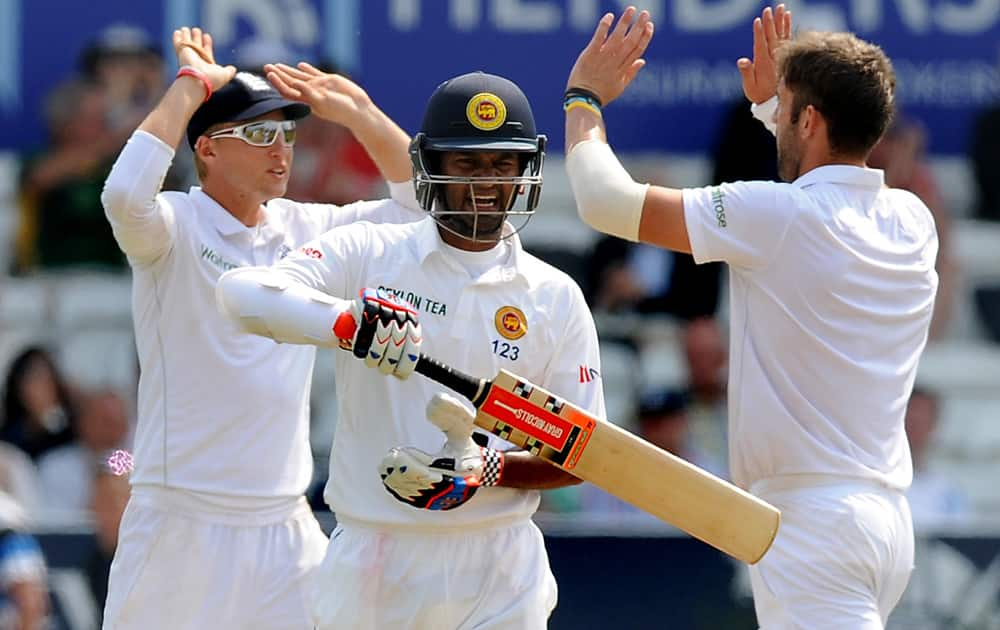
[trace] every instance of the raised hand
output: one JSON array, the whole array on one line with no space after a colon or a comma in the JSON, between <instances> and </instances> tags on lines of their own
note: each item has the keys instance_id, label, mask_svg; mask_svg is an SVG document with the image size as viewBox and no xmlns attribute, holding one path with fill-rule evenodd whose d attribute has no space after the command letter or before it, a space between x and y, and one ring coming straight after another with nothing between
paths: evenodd
<instances>
[{"instance_id":1,"label":"raised hand","mask_svg":"<svg viewBox=\"0 0 1000 630\"><path fill-rule=\"evenodd\" d=\"M271 84L287 99L303 102L309 106L314 114L324 119L350 127L356 119L371 107L371 99L363 89L351 80L341 75L324 72L305 62L301 62L294 67L283 64L266 64L264 69Z\"/></svg>"},{"instance_id":2,"label":"raised hand","mask_svg":"<svg viewBox=\"0 0 1000 630\"><path fill-rule=\"evenodd\" d=\"M582 88L596 94L603 105L607 105L621 94L645 64L645 60L641 58L652 38L654 26L647 11L637 12L636 7L630 6L623 11L613 31L614 15L610 13L604 15L599 22L592 38L576 60L568 79L567 88Z\"/></svg>"},{"instance_id":3,"label":"raised hand","mask_svg":"<svg viewBox=\"0 0 1000 630\"><path fill-rule=\"evenodd\" d=\"M761 17L755 18L753 25L753 59L741 58L737 61L737 66L742 78L743 91L747 98L754 103L759 104L768 100L776 94L778 81L776 58L776 51L783 43L791 38L791 12L787 10L783 4L779 4L773 11L769 6L763 10Z\"/></svg>"},{"instance_id":4,"label":"raised hand","mask_svg":"<svg viewBox=\"0 0 1000 630\"><path fill-rule=\"evenodd\" d=\"M236 75L236 68L232 66L221 66L215 62L212 38L210 34L197 27L192 28L183 27L173 32L173 45L179 66L189 66L201 73L210 81L213 91L218 89L230 81Z\"/></svg>"}]
</instances>

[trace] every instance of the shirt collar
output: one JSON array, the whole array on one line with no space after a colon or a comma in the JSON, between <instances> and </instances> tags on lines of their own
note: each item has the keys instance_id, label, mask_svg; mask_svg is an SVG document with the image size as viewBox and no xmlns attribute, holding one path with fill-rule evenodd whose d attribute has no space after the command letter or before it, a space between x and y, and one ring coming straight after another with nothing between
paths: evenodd
<instances>
[{"instance_id":1,"label":"shirt collar","mask_svg":"<svg viewBox=\"0 0 1000 630\"><path fill-rule=\"evenodd\" d=\"M521 262L524 256L523 248L518 234L512 232L513 228L510 224L505 222L503 229L505 233L510 235L505 239L510 246L510 253L500 266L489 271L479 279L483 282L506 282L518 277L526 279ZM416 243L418 260L422 265L429 256L434 255L444 258L443 248L448 246L441 239L437 224L433 217L423 219L422 224L416 234Z\"/></svg>"},{"instance_id":2,"label":"shirt collar","mask_svg":"<svg viewBox=\"0 0 1000 630\"><path fill-rule=\"evenodd\" d=\"M226 237L238 234L247 234L253 231L264 231L267 237L283 234L283 223L276 208L270 208L265 204L260 226L247 226L238 220L227 210L211 197L205 193L201 187L194 186L190 190L191 196L195 198L200 212L207 216L219 233Z\"/></svg>"},{"instance_id":3,"label":"shirt collar","mask_svg":"<svg viewBox=\"0 0 1000 630\"><path fill-rule=\"evenodd\" d=\"M190 189L190 194L196 201L199 213L207 217L223 236L230 236L251 230L239 221L216 201L208 195L199 187L195 186Z\"/></svg>"},{"instance_id":4,"label":"shirt collar","mask_svg":"<svg viewBox=\"0 0 1000 630\"><path fill-rule=\"evenodd\" d=\"M817 184L825 183L844 184L873 189L879 189L884 187L884 174L882 170L848 165L825 165L813 169L794 180L793 185L800 188L805 188Z\"/></svg>"}]
</instances>

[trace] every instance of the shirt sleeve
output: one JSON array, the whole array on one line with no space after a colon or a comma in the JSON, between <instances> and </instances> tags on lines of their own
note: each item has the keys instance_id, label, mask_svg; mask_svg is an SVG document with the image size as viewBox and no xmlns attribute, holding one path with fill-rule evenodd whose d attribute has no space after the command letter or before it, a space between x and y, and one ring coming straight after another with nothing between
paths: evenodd
<instances>
[{"instance_id":1,"label":"shirt sleeve","mask_svg":"<svg viewBox=\"0 0 1000 630\"><path fill-rule=\"evenodd\" d=\"M173 212L169 204L164 203L159 194L164 179L174 157L173 148L151 134L137 130L130 138L115 163L106 181L101 197L105 212L119 246L133 263L147 264L156 260L171 248L176 232Z\"/></svg>"},{"instance_id":2,"label":"shirt sleeve","mask_svg":"<svg viewBox=\"0 0 1000 630\"><path fill-rule=\"evenodd\" d=\"M573 285L565 309L565 327L558 331L556 346L546 371L545 381L542 386L571 403L602 419L607 417L601 377L601 365L597 331L590 311L587 307L581 289Z\"/></svg>"},{"instance_id":3,"label":"shirt sleeve","mask_svg":"<svg viewBox=\"0 0 1000 630\"><path fill-rule=\"evenodd\" d=\"M407 206L394 199L383 199L372 201L361 201L342 206L327 204L303 204L320 212L325 221L322 231L327 231L361 221L366 221L376 224L395 224L415 222L425 217L426 213L419 209ZM394 184L400 186L403 184Z\"/></svg>"},{"instance_id":4,"label":"shirt sleeve","mask_svg":"<svg viewBox=\"0 0 1000 630\"><path fill-rule=\"evenodd\" d=\"M683 190L684 213L693 257L699 263L722 261L739 268L753 270L765 268L775 256L795 215L796 189L787 184L768 182L738 182L701 188Z\"/></svg>"},{"instance_id":5,"label":"shirt sleeve","mask_svg":"<svg viewBox=\"0 0 1000 630\"><path fill-rule=\"evenodd\" d=\"M298 248L271 268L298 283L342 299L353 299L361 287L357 286L361 273L361 267L367 257L376 258L375 254L367 253L371 239L371 223L360 222L329 231Z\"/></svg>"}]
</instances>

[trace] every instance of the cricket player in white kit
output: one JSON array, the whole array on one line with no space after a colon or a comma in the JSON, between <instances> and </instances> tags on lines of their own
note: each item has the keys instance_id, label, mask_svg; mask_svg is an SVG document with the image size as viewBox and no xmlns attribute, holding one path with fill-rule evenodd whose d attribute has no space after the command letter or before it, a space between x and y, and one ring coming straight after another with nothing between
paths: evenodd
<instances>
[{"instance_id":1,"label":"cricket player in white kit","mask_svg":"<svg viewBox=\"0 0 1000 630\"><path fill-rule=\"evenodd\" d=\"M697 262L723 260L730 266L731 310L729 397L730 462L734 481L782 510L782 523L772 550L750 571L758 621L762 629L880 629L903 593L913 564L914 544L910 512L904 493L911 481L911 460L904 429L904 412L927 335L935 297L937 236L930 212L914 194L884 187L883 172L866 168L865 160L891 120L895 79L889 60L879 48L845 33L810 33L792 40L790 15L780 5L754 22L754 58L738 61L747 96L756 104L755 113L776 127L780 176L789 183L745 182L682 191L635 183L608 147L600 109L618 96L644 64L640 58L654 32L647 13L628 8L612 31L613 16L606 14L570 74L566 98L567 168L582 219L596 228L619 237L692 253ZM777 95L774 119L760 111Z\"/></svg>"},{"instance_id":2,"label":"cricket player in white kit","mask_svg":"<svg viewBox=\"0 0 1000 630\"><path fill-rule=\"evenodd\" d=\"M245 334L217 312L214 295L217 278L229 268L275 262L333 226L362 220L402 222L422 218L409 182L408 136L374 106L362 90L345 79L303 68L272 67L272 79L287 93L309 101L317 115L349 125L391 181L401 182L393 190L413 208L392 202L355 204L350 206L306 205L282 199L292 161L296 119L309 114L309 106L283 98L265 79L214 64L210 35L186 28L174 33L174 46L182 70L161 101L132 136L110 173L102 198L117 239L132 265L134 322L141 370L131 498L122 520L119 543L112 566L104 620L105 629L310 629L305 588L308 575L321 562L326 540L303 497L312 474L308 404L315 348L285 345ZM202 186L185 193L159 190L184 131L196 156Z\"/></svg>"},{"instance_id":3,"label":"cricket player in white kit","mask_svg":"<svg viewBox=\"0 0 1000 630\"><path fill-rule=\"evenodd\" d=\"M220 307L248 330L286 341L335 348L344 337L366 361L337 350L337 386L340 411L325 498L339 520L318 577L313 619L320 629L414 630L511 628L537 630L545 628L557 594L540 531L531 520L542 489L578 483L578 479L492 435L477 434L480 446L472 438L472 408L443 393L441 385L420 376L407 378L420 351L477 377L491 377L504 367L602 417L605 411L600 379L581 378L581 369L600 371L596 329L579 287L566 275L524 251L512 223L533 213L540 190L545 137L536 134L531 107L519 87L504 78L479 72L455 77L439 86L428 103L421 130L411 144L418 198L432 216L407 226L359 224L333 230L307 246L314 254L298 252L270 268L240 269L225 273L218 286ZM366 363L403 380L385 378L367 368ZM524 210L513 210L523 192Z\"/></svg>"}]
</instances>

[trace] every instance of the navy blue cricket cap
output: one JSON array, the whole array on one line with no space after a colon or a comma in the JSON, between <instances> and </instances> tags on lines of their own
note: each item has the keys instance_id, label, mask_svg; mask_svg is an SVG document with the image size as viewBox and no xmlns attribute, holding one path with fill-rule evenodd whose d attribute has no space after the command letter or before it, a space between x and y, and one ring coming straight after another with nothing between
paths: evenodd
<instances>
[{"instance_id":1,"label":"navy blue cricket cap","mask_svg":"<svg viewBox=\"0 0 1000 630\"><path fill-rule=\"evenodd\" d=\"M249 120L277 110L282 110L288 120L296 120L309 116L310 110L307 105L286 99L263 77L247 72L238 72L232 80L212 94L211 98L197 109L187 127L187 138L189 146L193 149L197 140L209 127L221 123Z\"/></svg>"}]
</instances>

